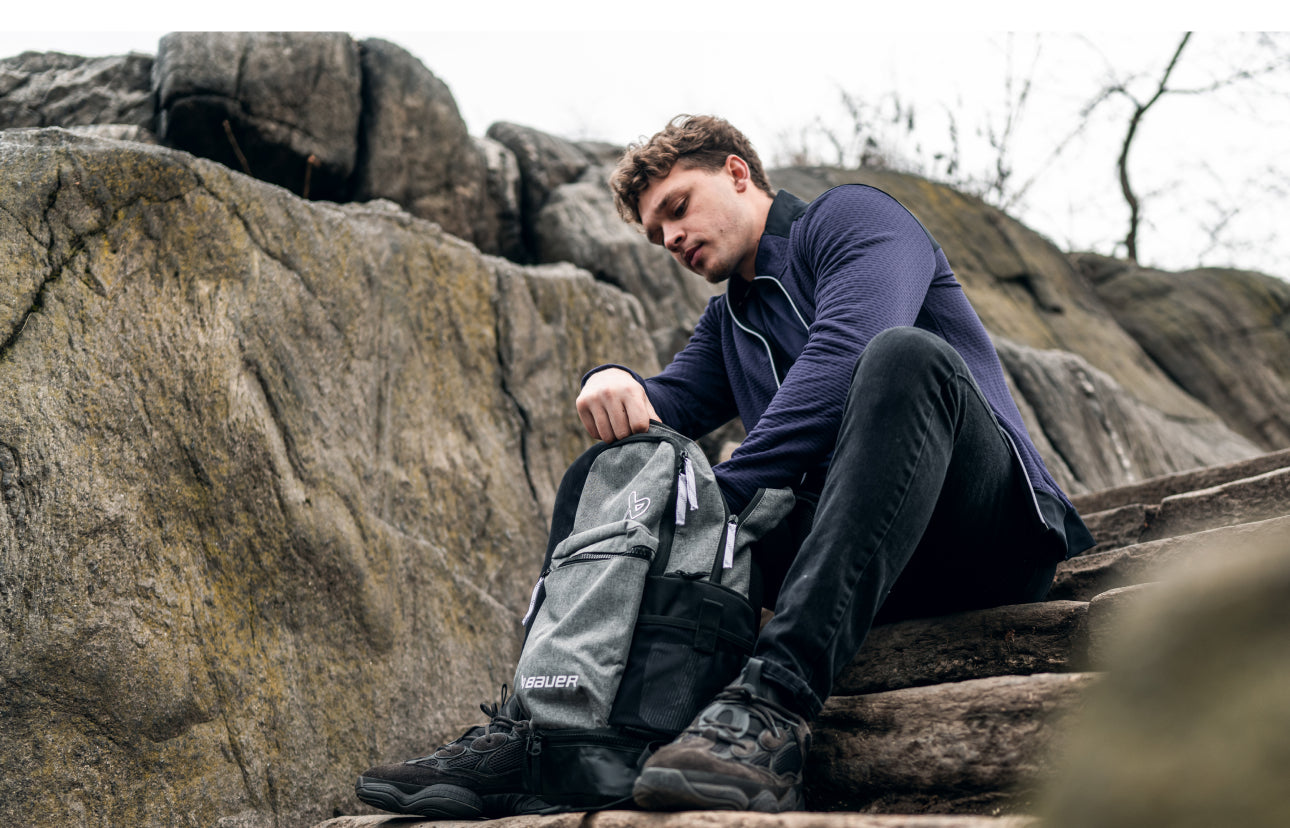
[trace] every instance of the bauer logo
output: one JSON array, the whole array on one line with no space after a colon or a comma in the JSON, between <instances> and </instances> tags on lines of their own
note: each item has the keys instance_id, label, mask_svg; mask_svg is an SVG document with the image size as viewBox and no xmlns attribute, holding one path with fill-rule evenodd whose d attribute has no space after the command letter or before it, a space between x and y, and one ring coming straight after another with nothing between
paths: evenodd
<instances>
[{"instance_id":1,"label":"bauer logo","mask_svg":"<svg viewBox=\"0 0 1290 828\"><path fill-rule=\"evenodd\" d=\"M552 675L550 676L528 676L523 678L521 685L524 689L565 688L572 688L577 687L578 675Z\"/></svg>"}]
</instances>

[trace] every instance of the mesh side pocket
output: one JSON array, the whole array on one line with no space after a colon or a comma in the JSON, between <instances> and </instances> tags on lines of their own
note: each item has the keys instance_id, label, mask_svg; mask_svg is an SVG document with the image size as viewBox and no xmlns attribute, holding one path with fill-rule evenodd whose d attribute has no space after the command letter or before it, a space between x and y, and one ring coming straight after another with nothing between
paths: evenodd
<instances>
[{"instance_id":1,"label":"mesh side pocket","mask_svg":"<svg viewBox=\"0 0 1290 828\"><path fill-rule=\"evenodd\" d=\"M626 667L609 721L611 725L674 734L685 728L712 697L735 678L753 648L756 628L751 606L744 597L714 584L670 576L649 579Z\"/></svg>"}]
</instances>

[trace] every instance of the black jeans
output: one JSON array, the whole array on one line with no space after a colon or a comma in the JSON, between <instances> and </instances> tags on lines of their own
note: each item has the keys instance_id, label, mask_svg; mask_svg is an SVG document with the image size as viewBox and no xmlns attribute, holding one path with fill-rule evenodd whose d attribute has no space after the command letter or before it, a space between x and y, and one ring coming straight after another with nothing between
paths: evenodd
<instances>
[{"instance_id":1,"label":"black jeans","mask_svg":"<svg viewBox=\"0 0 1290 828\"><path fill-rule=\"evenodd\" d=\"M1045 534L1026 477L1004 434L959 354L939 337L915 328L888 329L871 341L856 366L835 450L817 507L805 503L789 521L789 530L767 539L754 550L771 595L778 589L774 618L763 628L754 655L764 661L763 676L788 694L799 711L811 718L818 714L838 672L849 664L875 623L1044 599L1063 550L1053 548L1053 533ZM805 535L795 555L789 537L794 520Z\"/></svg>"}]
</instances>

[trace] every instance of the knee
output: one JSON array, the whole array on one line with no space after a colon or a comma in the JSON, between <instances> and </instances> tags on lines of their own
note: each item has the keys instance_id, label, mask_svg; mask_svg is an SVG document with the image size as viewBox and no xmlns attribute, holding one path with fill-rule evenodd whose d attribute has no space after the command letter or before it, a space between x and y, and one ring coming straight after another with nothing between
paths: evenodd
<instances>
[{"instance_id":1,"label":"knee","mask_svg":"<svg viewBox=\"0 0 1290 828\"><path fill-rule=\"evenodd\" d=\"M859 380L863 374L875 378L881 377L896 380L908 379L938 366L942 369L952 369L961 359L951 346L938 336L922 329L910 327L888 328L872 338L857 362L853 376L853 384Z\"/></svg>"}]
</instances>

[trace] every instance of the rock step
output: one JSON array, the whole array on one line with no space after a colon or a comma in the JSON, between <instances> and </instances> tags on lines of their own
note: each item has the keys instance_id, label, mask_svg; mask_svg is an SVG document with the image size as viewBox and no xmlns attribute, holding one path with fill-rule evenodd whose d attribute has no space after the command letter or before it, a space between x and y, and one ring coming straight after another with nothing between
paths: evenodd
<instances>
[{"instance_id":1,"label":"rock step","mask_svg":"<svg viewBox=\"0 0 1290 828\"><path fill-rule=\"evenodd\" d=\"M489 821L487 825L494 828L1036 828L1038 822L1032 818L1016 816L997 818L967 815L890 815L884 814L795 812L782 814L765 814L749 812L699 812L659 813L632 811L605 811L590 814L574 813L547 816L519 816ZM319 824L315 828L478 828L482 823L475 821L447 820L432 821L392 816L347 816L335 818Z\"/></svg>"},{"instance_id":2,"label":"rock step","mask_svg":"<svg viewBox=\"0 0 1290 828\"><path fill-rule=\"evenodd\" d=\"M858 696L830 698L813 727L814 739L806 776L808 806L821 810L864 810L881 813L989 813L1025 811L1037 789L1053 772L1050 747L1064 715L1078 709L1087 687L1098 678L1096 672L997 677Z\"/></svg>"},{"instance_id":3,"label":"rock step","mask_svg":"<svg viewBox=\"0 0 1290 828\"><path fill-rule=\"evenodd\" d=\"M1290 514L1290 468L1279 468L1257 475L1238 479L1210 487L1167 496L1157 503L1133 503L1086 515L1085 520L1099 544L1084 554L1095 554L1141 542L1197 532L1220 527L1265 520Z\"/></svg>"},{"instance_id":4,"label":"rock step","mask_svg":"<svg viewBox=\"0 0 1290 828\"><path fill-rule=\"evenodd\" d=\"M1113 589L1143 582L1155 577L1154 570L1163 565L1186 567L1190 561L1198 561L1209 555L1222 555L1226 551L1270 539L1290 537L1290 515L1261 521L1219 528L1147 542L1070 559L1059 565L1053 587L1049 595L1050 600L1076 601L1087 600Z\"/></svg>"},{"instance_id":5,"label":"rock step","mask_svg":"<svg viewBox=\"0 0 1290 828\"><path fill-rule=\"evenodd\" d=\"M860 695L993 677L1103 670L1105 644L1114 637L1118 614L1152 585L1138 584L1109 590L1088 600L1059 600L978 610L931 618L909 620L874 628L859 655L835 682L832 697Z\"/></svg>"},{"instance_id":6,"label":"rock step","mask_svg":"<svg viewBox=\"0 0 1290 828\"><path fill-rule=\"evenodd\" d=\"M1052 601L963 612L939 617L908 620L873 628L860 653L834 684L833 696L850 696L998 676L1068 671L1081 662L1081 644L1090 604L1086 601Z\"/></svg>"},{"instance_id":7,"label":"rock step","mask_svg":"<svg viewBox=\"0 0 1290 828\"><path fill-rule=\"evenodd\" d=\"M1088 515L1132 504L1158 503L1168 497L1185 492L1209 488L1245 478L1257 476L1276 469L1290 468L1290 448L1225 465L1209 467L1162 476L1123 486L1074 496L1070 498L1081 514Z\"/></svg>"}]
</instances>

